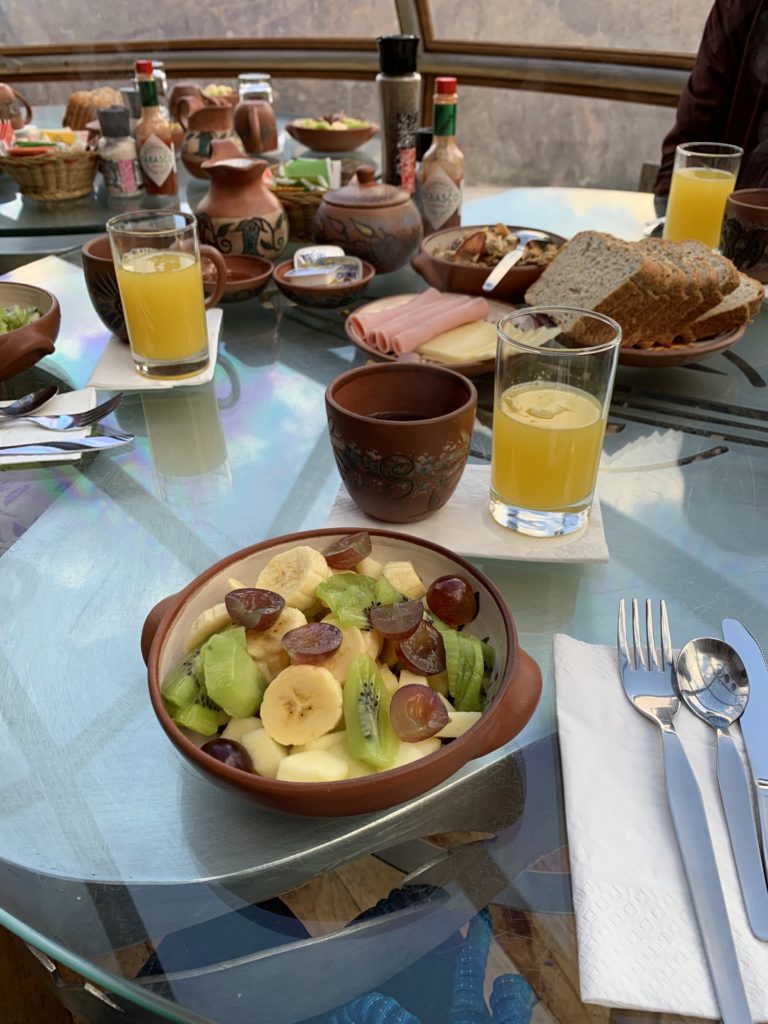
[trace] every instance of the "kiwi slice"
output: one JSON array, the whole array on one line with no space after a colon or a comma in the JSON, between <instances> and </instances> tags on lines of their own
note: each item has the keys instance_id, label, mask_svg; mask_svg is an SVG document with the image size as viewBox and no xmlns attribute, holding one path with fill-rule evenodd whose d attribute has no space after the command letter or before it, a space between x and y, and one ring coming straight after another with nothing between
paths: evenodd
<instances>
[{"instance_id":1,"label":"kiwi slice","mask_svg":"<svg viewBox=\"0 0 768 1024\"><path fill-rule=\"evenodd\" d=\"M446 628L441 634L444 642L449 691L457 711L482 711L481 690L485 668L481 641L477 637Z\"/></svg>"},{"instance_id":2,"label":"kiwi slice","mask_svg":"<svg viewBox=\"0 0 768 1024\"><path fill-rule=\"evenodd\" d=\"M346 676L343 697L343 709L349 752L355 758L376 769L385 769L393 763L399 744L399 740L392 726L389 711L390 697L382 682L376 663L368 655L360 654L352 660Z\"/></svg>"},{"instance_id":3,"label":"kiwi slice","mask_svg":"<svg viewBox=\"0 0 768 1024\"><path fill-rule=\"evenodd\" d=\"M376 581L374 596L375 603L380 605L387 606L399 603L403 600L403 595L383 576Z\"/></svg>"},{"instance_id":4,"label":"kiwi slice","mask_svg":"<svg viewBox=\"0 0 768 1024\"><path fill-rule=\"evenodd\" d=\"M245 630L242 626L212 636L205 644L203 650L203 671L205 692L208 698L229 715L236 718L250 717L259 710L267 682L266 678L247 651Z\"/></svg>"},{"instance_id":5,"label":"kiwi slice","mask_svg":"<svg viewBox=\"0 0 768 1024\"><path fill-rule=\"evenodd\" d=\"M171 713L192 704L198 697L200 690L200 651L194 651L182 662L173 668L163 681L161 685L161 694L166 705Z\"/></svg>"},{"instance_id":6,"label":"kiwi slice","mask_svg":"<svg viewBox=\"0 0 768 1024\"><path fill-rule=\"evenodd\" d=\"M177 724L204 736L211 736L217 733L219 725L220 712L195 703L186 706L175 711L172 717Z\"/></svg>"}]
</instances>

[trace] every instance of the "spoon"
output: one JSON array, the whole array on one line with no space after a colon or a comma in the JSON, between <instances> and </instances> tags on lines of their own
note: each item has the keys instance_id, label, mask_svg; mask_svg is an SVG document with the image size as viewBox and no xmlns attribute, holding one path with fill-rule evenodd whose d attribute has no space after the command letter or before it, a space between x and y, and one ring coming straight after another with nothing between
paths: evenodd
<instances>
[{"instance_id":1,"label":"spoon","mask_svg":"<svg viewBox=\"0 0 768 1024\"><path fill-rule=\"evenodd\" d=\"M718 638L698 638L688 642L679 654L676 667L676 680L682 698L691 711L715 730L717 737L717 774L719 787L744 902L752 931L760 940L768 940L768 896L753 811L749 781L740 755L728 730L740 717L746 707L749 694L749 681L742 661L733 647Z\"/></svg>"},{"instance_id":2,"label":"spoon","mask_svg":"<svg viewBox=\"0 0 768 1024\"><path fill-rule=\"evenodd\" d=\"M510 269L522 259L527 245L532 241L538 241L544 244L551 242L550 236L544 232L531 229L517 231L518 243L516 248L505 254L483 281L482 288L483 292L490 292L494 290Z\"/></svg>"},{"instance_id":3,"label":"spoon","mask_svg":"<svg viewBox=\"0 0 768 1024\"><path fill-rule=\"evenodd\" d=\"M23 396L6 406L0 406L0 416L12 418L25 415L43 405L58 393L58 386L52 385L40 389Z\"/></svg>"}]
</instances>

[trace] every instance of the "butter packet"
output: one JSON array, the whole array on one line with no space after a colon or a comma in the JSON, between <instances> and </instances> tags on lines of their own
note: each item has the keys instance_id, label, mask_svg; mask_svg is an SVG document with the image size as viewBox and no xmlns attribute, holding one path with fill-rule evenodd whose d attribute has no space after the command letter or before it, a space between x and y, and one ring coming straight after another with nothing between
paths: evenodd
<instances>
[{"instance_id":1,"label":"butter packet","mask_svg":"<svg viewBox=\"0 0 768 1024\"><path fill-rule=\"evenodd\" d=\"M329 256L321 257L318 261L311 265L300 267L295 267L285 273L285 278L307 284L323 286L335 286L354 283L362 279L363 273L362 261L354 256Z\"/></svg>"},{"instance_id":2,"label":"butter packet","mask_svg":"<svg viewBox=\"0 0 768 1024\"><path fill-rule=\"evenodd\" d=\"M313 266L317 264L325 257L345 257L344 249L336 245L324 244L320 245L309 246L298 249L294 255L293 260L294 268L299 268Z\"/></svg>"}]
</instances>

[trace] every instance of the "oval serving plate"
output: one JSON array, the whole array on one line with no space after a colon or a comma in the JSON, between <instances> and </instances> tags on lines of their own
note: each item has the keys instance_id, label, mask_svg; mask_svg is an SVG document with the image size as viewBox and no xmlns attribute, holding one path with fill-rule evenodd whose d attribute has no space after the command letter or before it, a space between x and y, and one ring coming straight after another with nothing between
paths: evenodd
<instances>
[{"instance_id":1,"label":"oval serving plate","mask_svg":"<svg viewBox=\"0 0 768 1024\"><path fill-rule=\"evenodd\" d=\"M742 338L748 325L745 324L710 338L691 343L669 346L643 349L635 348L620 349L619 365L648 368L678 366L694 363L731 348Z\"/></svg>"},{"instance_id":2,"label":"oval serving plate","mask_svg":"<svg viewBox=\"0 0 768 1024\"><path fill-rule=\"evenodd\" d=\"M483 360L460 362L441 362L423 357L416 351L408 355L415 355L423 361L454 370L468 377L473 377L488 373L493 373L495 368L495 357ZM358 308L355 312L377 312L395 308L414 298L416 293L404 293L377 299ZM383 353L369 344L352 330L348 318L344 325L346 334L359 349L374 359L381 361L396 361L398 356L392 353ZM513 311L516 306L489 298L486 321L495 324L501 316Z\"/></svg>"}]
</instances>

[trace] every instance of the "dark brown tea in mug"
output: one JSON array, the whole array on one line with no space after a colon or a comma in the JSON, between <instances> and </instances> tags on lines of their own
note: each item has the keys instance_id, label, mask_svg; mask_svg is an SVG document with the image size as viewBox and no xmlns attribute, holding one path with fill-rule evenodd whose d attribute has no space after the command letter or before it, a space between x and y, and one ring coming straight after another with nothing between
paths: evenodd
<instances>
[{"instance_id":1,"label":"dark brown tea in mug","mask_svg":"<svg viewBox=\"0 0 768 1024\"><path fill-rule=\"evenodd\" d=\"M421 421L432 418L423 414L405 411L383 411L379 412L370 413L369 417L379 420L394 421Z\"/></svg>"}]
</instances>

